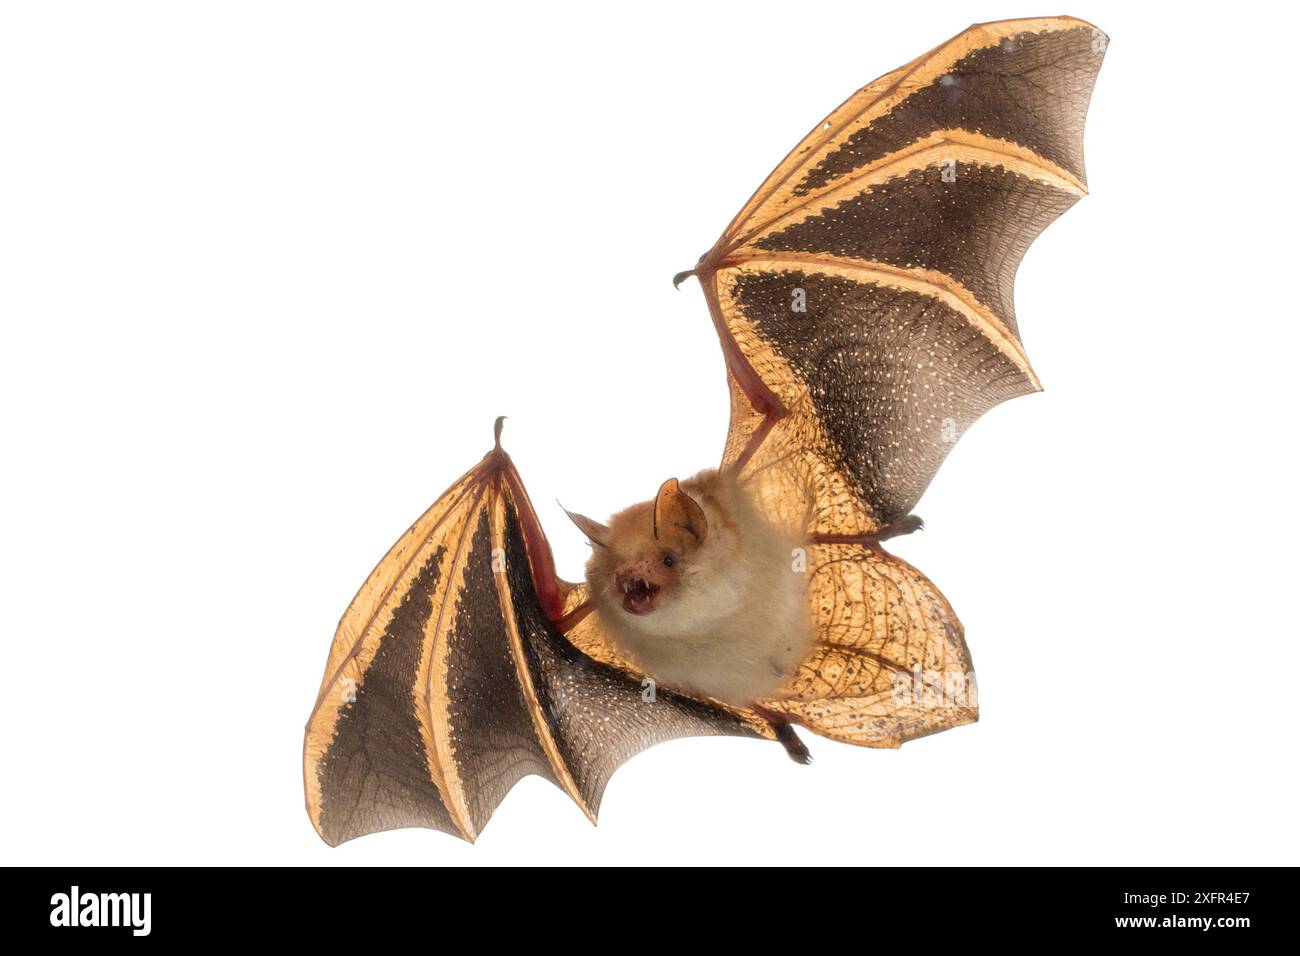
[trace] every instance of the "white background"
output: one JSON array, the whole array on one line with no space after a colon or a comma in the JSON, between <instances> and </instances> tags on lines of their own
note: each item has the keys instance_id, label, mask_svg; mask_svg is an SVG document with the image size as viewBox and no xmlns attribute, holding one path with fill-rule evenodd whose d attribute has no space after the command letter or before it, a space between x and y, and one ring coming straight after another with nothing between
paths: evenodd
<instances>
[{"instance_id":1,"label":"white background","mask_svg":"<svg viewBox=\"0 0 1300 956\"><path fill-rule=\"evenodd\" d=\"M928 530L890 545L932 577L962 616L980 679L982 722L883 753L808 738L817 762L798 768L772 743L722 739L674 741L634 759L612 779L597 829L559 791L532 777L510 794L475 847L434 831L395 831L327 849L303 813L300 739L337 619L364 576L411 520L489 448L496 414L568 578L579 577L587 549L554 501L600 516L650 494L664 478L717 463L727 420L722 359L697 286L671 287L801 134L856 88L977 21L1061 11L1006 3L789 3L589 5L238 3L5 4L0 24L0 321L3 325L3 675L0 857L6 862L72 864L181 863L1292 863L1297 860L1295 539L1296 169L1293 44L1298 17L1279 6L1083 3L1069 9L1112 36L1087 126L1090 195L1038 240L1021 269L1016 298L1025 345L1048 391L995 409L966 436L919 505Z\"/></svg>"}]
</instances>

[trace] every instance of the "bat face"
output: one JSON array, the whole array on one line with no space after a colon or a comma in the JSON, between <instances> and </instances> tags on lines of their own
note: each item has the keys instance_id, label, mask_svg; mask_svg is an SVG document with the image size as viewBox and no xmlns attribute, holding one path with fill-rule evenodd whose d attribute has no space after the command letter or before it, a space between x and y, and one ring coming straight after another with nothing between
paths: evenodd
<instances>
[{"instance_id":1,"label":"bat face","mask_svg":"<svg viewBox=\"0 0 1300 956\"><path fill-rule=\"evenodd\" d=\"M616 515L611 520L603 547L597 544L587 568L589 583L606 595L609 604L620 606L626 613L640 617L651 614L661 607L672 603L683 575L689 566L690 556L659 541L654 535L653 502L643 502Z\"/></svg>"},{"instance_id":2,"label":"bat face","mask_svg":"<svg viewBox=\"0 0 1300 956\"><path fill-rule=\"evenodd\" d=\"M806 576L794 572L790 556L802 537L795 531L769 522L757 511L743 486L733 477L710 469L686 481L685 490L674 480L666 481L655 498L614 516L588 566L588 580L597 620L612 642L656 684L743 707L772 694L792 674L812 643Z\"/></svg>"},{"instance_id":3,"label":"bat face","mask_svg":"<svg viewBox=\"0 0 1300 956\"><path fill-rule=\"evenodd\" d=\"M628 614L641 617L651 614L662 606L674 604L684 578L694 570L693 561L708 537L708 521L699 504L681 489L676 478L664 482L654 499L633 506L614 516L607 529L579 516L572 516L592 540L595 550L588 566L588 580L596 590Z\"/></svg>"}]
</instances>

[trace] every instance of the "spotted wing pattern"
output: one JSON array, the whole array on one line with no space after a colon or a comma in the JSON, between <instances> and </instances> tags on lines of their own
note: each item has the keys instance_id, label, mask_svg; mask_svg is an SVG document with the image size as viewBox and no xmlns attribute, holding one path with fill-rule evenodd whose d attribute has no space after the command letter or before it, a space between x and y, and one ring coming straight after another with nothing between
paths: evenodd
<instances>
[{"instance_id":1,"label":"spotted wing pattern","mask_svg":"<svg viewBox=\"0 0 1300 956\"><path fill-rule=\"evenodd\" d=\"M919 571L885 551L878 542L903 524L953 445L979 416L1001 402L1040 388L1022 346L1012 296L1016 268L1033 238L1084 194L1083 129L1090 96L1108 39L1084 21L1065 17L977 24L915 61L862 88L815 127L758 189L696 269L727 359L732 417L722 467L736 469L770 517L808 532L809 601L817 630L813 651L784 689L761 706L824 735L866 746L888 746L977 719L974 676L960 623L942 595Z\"/></svg>"},{"instance_id":2,"label":"spotted wing pattern","mask_svg":"<svg viewBox=\"0 0 1300 956\"><path fill-rule=\"evenodd\" d=\"M802 507L813 532L848 534L872 532L909 514L952 446L980 415L1002 401L1040 388L1020 341L1011 293L1017 266L1033 238L1084 194L1083 133L1087 106L1107 41L1099 29L1071 18L1008 21L974 26L921 58L863 88L816 126L760 187L696 269L724 345L732 387L732 420L724 462L742 468L775 513L790 515Z\"/></svg>"},{"instance_id":3,"label":"spotted wing pattern","mask_svg":"<svg viewBox=\"0 0 1300 956\"><path fill-rule=\"evenodd\" d=\"M555 624L572 587L555 578L549 549L514 467L499 448L448 490L400 539L366 581L339 624L317 701L305 730L304 769L307 811L318 832L331 846L367 833L402 827L431 827L474 841L512 785L530 773L546 778L568 793L594 823L608 778L622 762L650 745L675 737L724 734L762 736L764 728L721 706L644 685L641 677L611 662L596 661L564 637Z\"/></svg>"}]
</instances>

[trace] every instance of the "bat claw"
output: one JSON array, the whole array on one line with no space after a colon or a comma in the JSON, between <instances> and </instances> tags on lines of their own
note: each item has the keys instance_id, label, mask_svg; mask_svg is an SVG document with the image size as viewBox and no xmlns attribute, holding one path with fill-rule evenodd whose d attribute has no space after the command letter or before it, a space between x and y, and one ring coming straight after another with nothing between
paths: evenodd
<instances>
[{"instance_id":1,"label":"bat claw","mask_svg":"<svg viewBox=\"0 0 1300 956\"><path fill-rule=\"evenodd\" d=\"M908 515L884 525L874 531L856 534L830 533L813 533L808 540L814 544L874 545L892 538L909 534L924 529L924 523L920 517L915 515Z\"/></svg>"},{"instance_id":2,"label":"bat claw","mask_svg":"<svg viewBox=\"0 0 1300 956\"><path fill-rule=\"evenodd\" d=\"M811 754L806 746L796 733L793 727L787 723L776 725L777 739L784 747L789 758L800 765L810 765L813 761Z\"/></svg>"},{"instance_id":3,"label":"bat claw","mask_svg":"<svg viewBox=\"0 0 1300 956\"><path fill-rule=\"evenodd\" d=\"M877 540L882 541L891 538L909 534L924 529L924 522L918 515L908 515L880 528L877 534Z\"/></svg>"},{"instance_id":4,"label":"bat claw","mask_svg":"<svg viewBox=\"0 0 1300 956\"><path fill-rule=\"evenodd\" d=\"M756 704L752 708L769 723L775 734L776 740L782 744L791 760L802 765L808 765L812 763L812 757L806 746L796 733L794 728L784 716L769 710Z\"/></svg>"},{"instance_id":5,"label":"bat claw","mask_svg":"<svg viewBox=\"0 0 1300 956\"><path fill-rule=\"evenodd\" d=\"M678 272L673 278L674 289L679 288L680 284L688 278L696 275L695 269Z\"/></svg>"}]
</instances>

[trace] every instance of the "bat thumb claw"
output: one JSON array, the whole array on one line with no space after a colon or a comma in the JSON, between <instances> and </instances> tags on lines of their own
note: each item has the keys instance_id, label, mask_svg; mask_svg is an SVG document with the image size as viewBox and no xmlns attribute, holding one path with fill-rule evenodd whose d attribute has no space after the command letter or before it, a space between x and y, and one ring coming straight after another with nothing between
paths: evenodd
<instances>
[{"instance_id":1,"label":"bat thumb claw","mask_svg":"<svg viewBox=\"0 0 1300 956\"><path fill-rule=\"evenodd\" d=\"M680 287L682 282L696 274L694 269L690 270L686 270L678 273L673 277L673 284L675 289Z\"/></svg>"}]
</instances>

